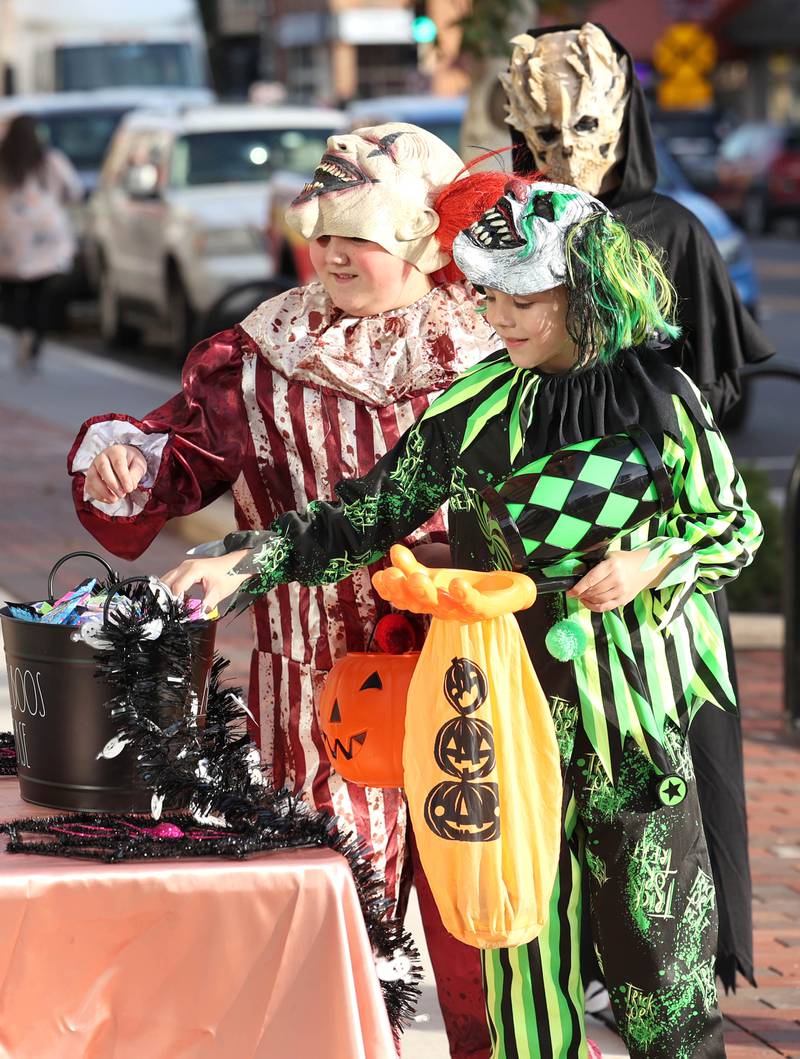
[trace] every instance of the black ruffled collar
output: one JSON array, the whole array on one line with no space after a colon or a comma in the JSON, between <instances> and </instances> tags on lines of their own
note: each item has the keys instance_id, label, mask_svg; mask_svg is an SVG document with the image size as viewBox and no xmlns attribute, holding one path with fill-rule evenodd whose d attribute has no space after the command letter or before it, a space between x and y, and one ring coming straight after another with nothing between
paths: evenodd
<instances>
[{"instance_id":1,"label":"black ruffled collar","mask_svg":"<svg viewBox=\"0 0 800 1059\"><path fill-rule=\"evenodd\" d=\"M609 363L594 362L577 371L565 373L550 373L534 368L515 368L507 352L500 351L482 363L494 362L499 370L507 364L471 402L470 418L480 429L469 430L470 442L477 441L488 422L500 414L507 420L511 463L534 459L585 439L623 431L636 424L656 438L665 432L677 437L679 433L673 397L678 395L696 420L702 423L704 416L697 394L688 379L671 365L658 349L640 348L623 350Z\"/></svg>"}]
</instances>

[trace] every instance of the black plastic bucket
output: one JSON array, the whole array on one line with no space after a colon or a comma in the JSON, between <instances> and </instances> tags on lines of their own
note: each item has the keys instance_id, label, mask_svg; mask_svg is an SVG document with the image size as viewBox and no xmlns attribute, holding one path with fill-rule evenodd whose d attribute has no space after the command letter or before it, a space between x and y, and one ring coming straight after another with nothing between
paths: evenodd
<instances>
[{"instance_id":1,"label":"black plastic bucket","mask_svg":"<svg viewBox=\"0 0 800 1059\"><path fill-rule=\"evenodd\" d=\"M138 778L134 757L128 747L112 759L97 758L99 753L117 731L105 703L116 694L113 688L96 677L95 650L87 644L71 639L76 627L49 625L14 618L6 608L0 608L21 796L26 801L56 809L107 812L150 812L151 795ZM188 629L192 645L192 687L204 705L213 656L216 630L215 622L192 622ZM104 560L89 553L72 553L55 564L48 582L48 598L53 600L53 577L60 564L76 555L89 555L113 573Z\"/></svg>"}]
</instances>

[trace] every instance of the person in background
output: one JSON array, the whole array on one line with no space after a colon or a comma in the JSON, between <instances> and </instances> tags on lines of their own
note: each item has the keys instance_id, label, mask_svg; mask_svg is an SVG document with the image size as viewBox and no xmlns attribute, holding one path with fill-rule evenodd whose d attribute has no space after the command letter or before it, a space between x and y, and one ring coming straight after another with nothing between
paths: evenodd
<instances>
[{"instance_id":1,"label":"person in background","mask_svg":"<svg viewBox=\"0 0 800 1059\"><path fill-rule=\"evenodd\" d=\"M80 179L66 156L58 150L46 148L40 140L34 119L26 114L12 119L0 146L0 286L5 320L17 334L17 362L22 369L32 370L36 364L43 338L47 331L54 292L54 278L71 270L76 247L75 239L65 207L69 203L79 201L84 193Z\"/></svg>"}]
</instances>

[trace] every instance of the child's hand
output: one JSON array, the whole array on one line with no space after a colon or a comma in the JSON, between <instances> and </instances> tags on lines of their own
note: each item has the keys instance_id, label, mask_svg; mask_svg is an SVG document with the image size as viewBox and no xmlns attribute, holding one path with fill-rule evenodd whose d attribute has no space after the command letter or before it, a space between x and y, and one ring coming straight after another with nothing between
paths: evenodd
<instances>
[{"instance_id":1,"label":"child's hand","mask_svg":"<svg viewBox=\"0 0 800 1059\"><path fill-rule=\"evenodd\" d=\"M593 567L566 595L576 598L589 610L599 613L618 608L630 602L644 589L655 586L675 560L667 558L658 565L643 569L650 552L646 547L631 551L616 551Z\"/></svg>"},{"instance_id":2,"label":"child's hand","mask_svg":"<svg viewBox=\"0 0 800 1059\"><path fill-rule=\"evenodd\" d=\"M86 473L85 484L85 492L90 498L105 503L113 503L134 491L147 471L147 464L145 458L139 449L132 445L116 444L108 447L96 456Z\"/></svg>"},{"instance_id":3,"label":"child's hand","mask_svg":"<svg viewBox=\"0 0 800 1059\"><path fill-rule=\"evenodd\" d=\"M162 581L177 596L183 595L195 584L201 585L204 591L203 600L207 610L213 610L221 600L232 594L252 575L233 573L233 568L250 552L244 549L214 558L200 559L188 559L162 577Z\"/></svg>"}]
</instances>

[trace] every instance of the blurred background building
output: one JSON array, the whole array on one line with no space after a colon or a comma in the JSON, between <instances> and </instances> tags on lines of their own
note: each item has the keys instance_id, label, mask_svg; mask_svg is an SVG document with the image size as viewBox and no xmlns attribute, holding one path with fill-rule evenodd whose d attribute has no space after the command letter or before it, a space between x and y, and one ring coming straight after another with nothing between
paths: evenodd
<instances>
[{"instance_id":1,"label":"blurred background building","mask_svg":"<svg viewBox=\"0 0 800 1059\"><path fill-rule=\"evenodd\" d=\"M586 17L603 24L627 46L636 59L643 81L655 89L654 48L673 23L694 23L713 38L719 58L711 77L715 104L744 120L794 121L800 119L800 6L797 0L602 0L569 4L544 0L539 4L508 0L368 0L201 0L200 9L209 35L209 53L215 86L220 96L243 98L254 81L278 81L296 99L337 104L351 99L423 91L453 96L469 89L469 65L460 54L461 22L480 7L489 8L498 24L508 21L511 33L533 23L550 24Z\"/></svg>"}]
</instances>

